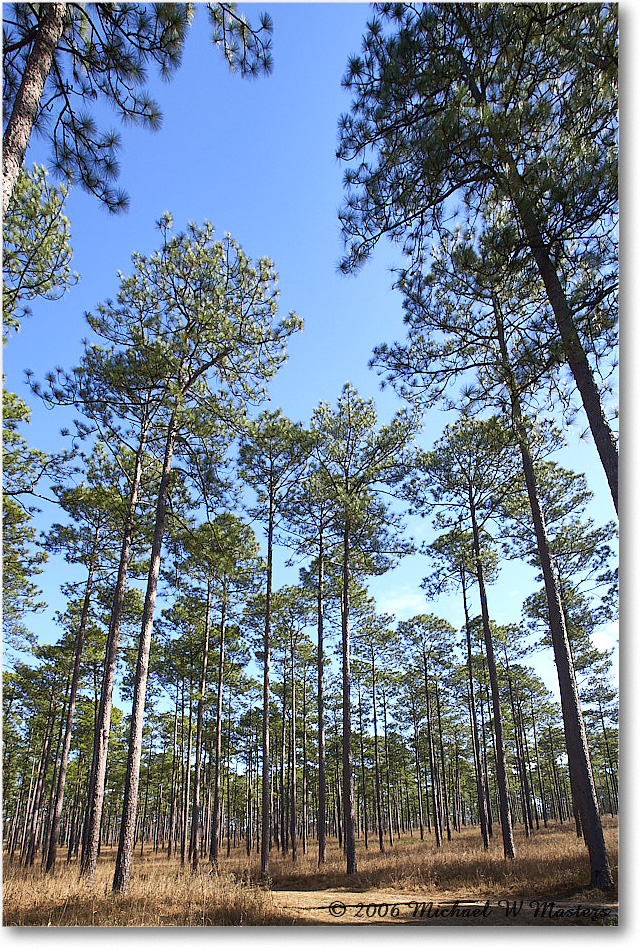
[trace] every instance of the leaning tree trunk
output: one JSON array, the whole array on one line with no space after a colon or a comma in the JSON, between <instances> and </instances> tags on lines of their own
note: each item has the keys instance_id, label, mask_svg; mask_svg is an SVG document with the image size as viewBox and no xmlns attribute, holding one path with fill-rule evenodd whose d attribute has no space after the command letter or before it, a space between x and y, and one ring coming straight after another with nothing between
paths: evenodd
<instances>
[{"instance_id":1,"label":"leaning tree trunk","mask_svg":"<svg viewBox=\"0 0 642 950\"><path fill-rule=\"evenodd\" d=\"M518 208L528 241L547 293L562 341L567 363L572 373L585 410L593 438L608 481L616 512L618 511L618 451L616 438L607 421L597 385L572 317L567 298L536 221L535 215L527 202L523 199L518 202Z\"/></svg>"},{"instance_id":2,"label":"leaning tree trunk","mask_svg":"<svg viewBox=\"0 0 642 950\"><path fill-rule=\"evenodd\" d=\"M469 499L473 536L473 543L480 598L483 629L492 699L493 718L496 743L496 761L501 823L505 858L515 858L510 803L510 794L506 762L506 755L499 695L499 689L490 624L482 562L479 530L472 491L469 487Z\"/></svg>"},{"instance_id":3,"label":"leaning tree trunk","mask_svg":"<svg viewBox=\"0 0 642 950\"><path fill-rule=\"evenodd\" d=\"M165 451L158 495L147 588L144 605L134 686L125 787L119 842L113 885L113 891L124 893L128 890L133 852L142 743L145 697L157 586L160 566L172 458L177 426L176 414L172 413L168 426Z\"/></svg>"},{"instance_id":4,"label":"leaning tree trunk","mask_svg":"<svg viewBox=\"0 0 642 950\"><path fill-rule=\"evenodd\" d=\"M136 455L130 493L128 514L124 529L117 577L112 606L106 649L104 672L94 738L94 745L87 801L86 833L83 838L83 846L79 873L91 882L95 880L103 808L112 704L121 620L126 588L131 548L146 440L147 430L143 426Z\"/></svg>"},{"instance_id":5,"label":"leaning tree trunk","mask_svg":"<svg viewBox=\"0 0 642 950\"><path fill-rule=\"evenodd\" d=\"M40 7L45 12L36 29L34 40L28 55L23 75L3 137L3 216L6 216L9 205L24 159L40 104L46 80L51 70L55 51L63 33L66 8L66 3L49 3Z\"/></svg>"},{"instance_id":6,"label":"leaning tree trunk","mask_svg":"<svg viewBox=\"0 0 642 950\"><path fill-rule=\"evenodd\" d=\"M537 540L539 555L545 582L555 662L557 667L565 735L573 790L576 795L581 817L584 836L589 852L591 868L591 886L607 889L613 886L600 818L584 724L556 572L554 566L543 513L538 495L532 459L525 444L520 444Z\"/></svg>"},{"instance_id":7,"label":"leaning tree trunk","mask_svg":"<svg viewBox=\"0 0 642 950\"><path fill-rule=\"evenodd\" d=\"M349 523L346 519L343 542L342 593L342 676L343 734L342 738L343 794L343 809L345 848L347 874L353 874L357 872L356 849L355 818L354 784L353 771L350 689L351 681L350 658L350 639L349 616L350 600L349 596L350 530Z\"/></svg>"},{"instance_id":8,"label":"leaning tree trunk","mask_svg":"<svg viewBox=\"0 0 642 950\"><path fill-rule=\"evenodd\" d=\"M597 385L573 320L567 297L559 277L558 272L549 252L550 242L545 241L529 193L528 185L520 172L515 158L511 155L498 131L491 122L488 129L498 151L497 169L507 169L499 172L498 178L507 198L512 202L544 285L561 339L567 364L572 373L585 410L594 441L608 481L616 511L618 511L618 451L615 436L607 421ZM478 106L487 106L484 97L469 73L468 80L469 89ZM485 114L492 115L492 110L485 109Z\"/></svg>"},{"instance_id":9,"label":"leaning tree trunk","mask_svg":"<svg viewBox=\"0 0 642 950\"><path fill-rule=\"evenodd\" d=\"M579 807L584 837L589 851L591 871L591 886L607 889L614 885L608 861L594 783L584 723L575 676L558 578L549 541L525 424L523 418L518 391L511 369L499 305L493 300L501 354L511 402L513 425L518 441L537 543L539 558L544 580L555 663L557 668L565 736L573 796Z\"/></svg>"}]
</instances>

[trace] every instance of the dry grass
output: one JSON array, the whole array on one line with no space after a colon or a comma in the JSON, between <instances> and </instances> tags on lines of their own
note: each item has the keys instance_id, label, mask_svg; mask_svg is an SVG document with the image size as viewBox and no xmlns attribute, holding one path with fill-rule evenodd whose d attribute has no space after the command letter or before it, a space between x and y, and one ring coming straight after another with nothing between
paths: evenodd
<instances>
[{"instance_id":1,"label":"dry grass","mask_svg":"<svg viewBox=\"0 0 642 950\"><path fill-rule=\"evenodd\" d=\"M514 829L517 858L509 862L504 860L501 833L497 827L488 852L484 852L478 829L467 828L437 849L431 836L422 842L417 834L403 838L383 855L379 852L377 839L369 841L369 851L365 850L363 840L357 842L358 874L348 877L345 873L345 862L335 840L329 842L327 862L322 873L318 870L316 842L312 841L308 855L300 854L295 865L290 857L273 851L269 860L272 890L324 890L344 887L356 892L381 888L405 891L420 891L431 897L459 897L463 895L471 899L483 899L498 895L533 897L586 893L591 871L584 842L576 837L574 822L563 825L551 825L527 838L520 825ZM226 865L239 880L259 881L259 858L254 855L249 860L237 851ZM612 872L617 884L618 846L618 819L604 818L603 825Z\"/></svg>"},{"instance_id":2,"label":"dry grass","mask_svg":"<svg viewBox=\"0 0 642 950\"><path fill-rule=\"evenodd\" d=\"M38 867L31 869L5 863L3 887L3 925L34 926L158 926L291 925L297 921L274 903L279 891L319 892L320 901L328 891L345 889L354 892L398 892L400 896L420 892L423 900L482 900L488 898L579 898L592 904L616 901L616 889L608 893L588 890L589 872L588 856L583 842L577 838L573 824L568 823L562 828L555 824L526 838L519 827L515 832L517 859L505 862L498 828L488 852L483 851L478 829L465 829L437 850L432 839L421 842L418 835L403 838L382 855L375 840L366 852L362 840L358 842L358 874L347 877L343 857L336 841L329 841L327 864L321 874L316 863L316 841L311 841L308 855L299 854L297 862L273 849L270 860L270 888L259 883L259 857L254 852L248 859L243 848L234 849L228 860L223 849L220 873L210 874L206 863L197 874L160 854L135 858L128 895L114 895L111 890L115 853L106 848L101 857L94 887L78 879L77 866L61 863L53 875L44 876ZM611 867L616 883L618 859L617 818L603 820Z\"/></svg>"},{"instance_id":3,"label":"dry grass","mask_svg":"<svg viewBox=\"0 0 642 950\"><path fill-rule=\"evenodd\" d=\"M229 872L210 874L207 864L195 874L189 867L181 868L178 862L151 854L135 861L128 893L122 896L111 892L115 853L108 850L101 857L94 886L79 880L77 865L66 866L64 862L50 875L45 875L37 868L27 869L5 862L3 874L3 925L8 926L136 926L140 927L179 926L261 925L292 924L294 920L275 907L270 892L248 883L238 883Z\"/></svg>"}]
</instances>

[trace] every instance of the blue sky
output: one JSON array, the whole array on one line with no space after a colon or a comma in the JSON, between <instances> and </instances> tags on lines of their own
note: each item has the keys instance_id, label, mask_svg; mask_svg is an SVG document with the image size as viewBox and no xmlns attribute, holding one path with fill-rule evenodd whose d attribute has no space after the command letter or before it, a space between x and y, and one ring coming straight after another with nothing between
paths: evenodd
<instances>
[{"instance_id":1,"label":"blue sky","mask_svg":"<svg viewBox=\"0 0 642 950\"><path fill-rule=\"evenodd\" d=\"M344 277L336 271L342 248L337 210L342 200L342 168L335 157L338 118L349 106L349 96L340 87L349 54L358 51L370 7L363 3L245 4L250 17L267 8L274 20L273 75L250 82L230 74L219 52L212 47L205 10L199 9L188 38L182 65L169 84L151 75L148 87L164 114L162 129L155 133L131 127L121 128L120 183L131 196L129 213L113 217L80 188L73 189L66 206L72 229L73 266L82 279L61 301L35 303L34 313L4 350L6 387L22 395L33 409L33 423L26 434L30 444L49 451L59 444L57 432L67 422L62 413L46 411L26 390L23 371L29 368L40 381L53 366L71 367L79 360L87 327L82 314L117 291L119 270L128 273L132 251L149 252L160 242L154 222L169 209L178 231L189 221L211 220L220 236L229 231L251 257L269 255L279 273L282 313L293 310L305 320L305 330L290 341L288 362L271 385L272 407L280 406L286 415L306 423L320 399L334 404L344 383L350 380L362 396L375 398L381 422L387 422L400 404L391 391L380 392L377 375L366 367L375 344L403 337L401 297L391 290L391 269L400 260L397 250L383 242L357 277ZM426 570L421 558L411 558L372 585L380 609L397 613L399 619L432 609L459 627L464 617L456 597L428 606L418 585ZM491 615L500 623L519 621L522 600L532 588L532 571L513 564L489 593ZM572 436L564 465L586 472L596 497L591 514L600 524L614 516L608 490L593 447ZM32 628L47 641L60 636L50 617L64 605L57 597L59 584L70 570L52 560L40 581L53 608L33 619ZM422 443L428 447L449 419L437 409L427 418ZM47 153L41 140L33 141L27 160L47 163ZM550 662L537 661L550 689L556 681ZM296 581L296 573L281 572L281 580ZM43 510L43 525L57 515ZM104 124L117 125L108 113Z\"/></svg>"}]
</instances>

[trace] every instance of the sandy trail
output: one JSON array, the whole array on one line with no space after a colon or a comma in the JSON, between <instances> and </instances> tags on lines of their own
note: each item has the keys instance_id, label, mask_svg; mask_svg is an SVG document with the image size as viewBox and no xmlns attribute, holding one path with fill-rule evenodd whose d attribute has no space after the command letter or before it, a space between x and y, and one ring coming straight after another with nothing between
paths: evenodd
<instances>
[{"instance_id":1,"label":"sandy trail","mask_svg":"<svg viewBox=\"0 0 642 950\"><path fill-rule=\"evenodd\" d=\"M414 894L379 890L356 891L338 889L313 891L273 890L272 894L275 904L297 920L302 925L383 926L410 925L454 926L612 926L617 924L619 906L615 903L601 904L569 900L541 899L536 900L505 898L472 901L450 897L437 899Z\"/></svg>"}]
</instances>

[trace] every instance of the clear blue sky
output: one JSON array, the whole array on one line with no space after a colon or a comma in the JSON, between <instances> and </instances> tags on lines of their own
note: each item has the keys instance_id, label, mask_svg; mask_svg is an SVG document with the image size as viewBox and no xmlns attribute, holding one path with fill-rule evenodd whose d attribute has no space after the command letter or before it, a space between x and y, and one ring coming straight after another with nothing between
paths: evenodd
<instances>
[{"instance_id":1,"label":"clear blue sky","mask_svg":"<svg viewBox=\"0 0 642 950\"><path fill-rule=\"evenodd\" d=\"M274 20L273 75L250 82L229 73L220 53L212 47L205 10L199 9L186 46L182 65L168 85L150 74L149 89L160 105L164 116L161 131L154 133L132 127L122 128L121 183L131 197L129 213L111 217L93 197L76 188L66 204L72 227L73 266L82 278L62 301L36 303L32 316L5 348L4 367L7 388L22 395L33 409L33 423L26 435L31 445L47 450L58 447L58 431L67 421L62 413L45 411L24 386L24 370L30 368L40 381L52 367L72 368L82 354L81 340L89 332L82 315L118 290L117 271L128 273L132 251L149 252L159 244L155 222L166 209L172 213L177 231L189 221L211 220L220 236L228 230L251 257L270 256L279 272L283 314L292 309L305 320L305 331L291 340L288 363L271 386L271 405L306 423L320 399L334 404L343 384L350 380L362 396L375 398L381 423L388 421L400 404L391 391L380 393L377 376L366 367L375 344L403 337L401 297L392 291L390 270L400 259L392 245L383 242L358 277L339 276L336 265L342 250L337 210L342 200L342 171L335 157L338 116L349 107L349 97L340 87L349 54L358 51L370 7L363 3L245 4L250 17L267 8ZM418 585L426 570L422 558L411 558L372 585L380 609L395 612L400 619L431 609L460 627L464 617L456 597L428 606ZM532 588L532 571L513 565L489 593L491 614L498 623L519 622L522 599ZM596 498L591 514L600 524L614 516L608 490L592 444L580 444L573 434L564 465L586 472ZM50 618L64 604L58 598L59 583L70 571L52 561L40 579L51 608L33 619L32 628L47 641L60 634ZM422 442L428 448L448 419L438 409L427 420ZM48 162L42 142L34 140L27 161ZM550 664L538 665L551 689L556 681ZM44 510L43 527L58 515ZM279 579L295 582L296 571ZM106 125L117 125L108 114Z\"/></svg>"}]
</instances>

